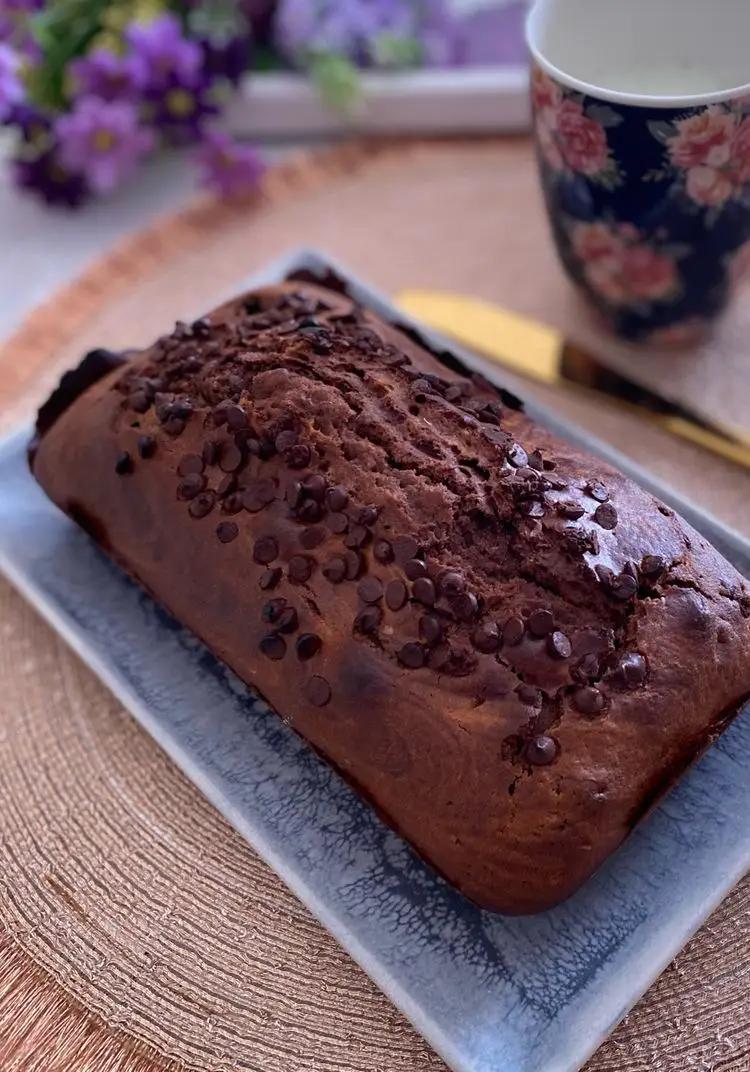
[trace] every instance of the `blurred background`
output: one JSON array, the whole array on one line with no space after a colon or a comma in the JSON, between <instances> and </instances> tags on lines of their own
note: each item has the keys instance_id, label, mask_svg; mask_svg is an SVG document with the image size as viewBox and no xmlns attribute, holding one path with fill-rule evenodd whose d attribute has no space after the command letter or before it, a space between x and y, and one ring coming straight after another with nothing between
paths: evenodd
<instances>
[{"instance_id":1,"label":"blurred background","mask_svg":"<svg viewBox=\"0 0 750 1072\"><path fill-rule=\"evenodd\" d=\"M223 198L242 198L254 189L268 164L306 143L363 135L468 134L475 136L524 129L528 124L526 57L523 41L524 0L174 0L0 0L0 228L5 254L0 262L0 336L14 329L27 312L119 238L180 205L200 186Z\"/></svg>"}]
</instances>

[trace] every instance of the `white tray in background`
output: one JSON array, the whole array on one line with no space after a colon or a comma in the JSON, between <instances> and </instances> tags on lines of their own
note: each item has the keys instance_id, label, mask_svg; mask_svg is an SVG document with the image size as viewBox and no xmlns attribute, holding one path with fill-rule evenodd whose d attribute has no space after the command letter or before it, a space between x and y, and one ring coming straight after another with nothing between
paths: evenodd
<instances>
[{"instance_id":1,"label":"white tray in background","mask_svg":"<svg viewBox=\"0 0 750 1072\"><path fill-rule=\"evenodd\" d=\"M282 72L248 76L227 116L230 128L237 136L252 137L328 136L350 133L390 135L483 134L520 132L528 129L530 112L528 100L528 71L526 65L422 70L405 72L369 72L361 75L362 101L353 114L337 113L324 105L315 86L305 76Z\"/></svg>"}]
</instances>

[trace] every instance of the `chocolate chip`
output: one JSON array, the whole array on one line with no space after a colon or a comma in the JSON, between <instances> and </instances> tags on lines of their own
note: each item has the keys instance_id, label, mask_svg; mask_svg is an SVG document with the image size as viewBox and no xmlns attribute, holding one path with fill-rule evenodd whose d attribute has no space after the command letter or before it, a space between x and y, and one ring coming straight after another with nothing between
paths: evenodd
<instances>
[{"instance_id":1,"label":"chocolate chip","mask_svg":"<svg viewBox=\"0 0 750 1072\"><path fill-rule=\"evenodd\" d=\"M528 741L526 747L525 752L526 758L531 765L538 766L545 766L551 764L556 759L558 752L558 746L556 742L552 737L545 735L541 735Z\"/></svg>"},{"instance_id":2,"label":"chocolate chip","mask_svg":"<svg viewBox=\"0 0 750 1072\"><path fill-rule=\"evenodd\" d=\"M582 657L574 669L573 675L576 680L581 681L598 678L600 671L600 659L598 655L594 653L588 653Z\"/></svg>"},{"instance_id":3,"label":"chocolate chip","mask_svg":"<svg viewBox=\"0 0 750 1072\"><path fill-rule=\"evenodd\" d=\"M345 489L341 486L336 486L329 489L326 494L326 504L329 510L334 512L339 513L346 508L348 501L348 495Z\"/></svg>"},{"instance_id":4,"label":"chocolate chip","mask_svg":"<svg viewBox=\"0 0 750 1072\"><path fill-rule=\"evenodd\" d=\"M355 549L365 546L369 540L371 535L368 529L361 525L352 525L349 530L344 540L345 546Z\"/></svg>"},{"instance_id":5,"label":"chocolate chip","mask_svg":"<svg viewBox=\"0 0 750 1072\"><path fill-rule=\"evenodd\" d=\"M426 606L433 606L436 599L436 591L434 583L427 577L420 577L413 583L412 593L413 597L420 603Z\"/></svg>"},{"instance_id":6,"label":"chocolate chip","mask_svg":"<svg viewBox=\"0 0 750 1072\"><path fill-rule=\"evenodd\" d=\"M455 571L446 571L441 573L438 579L439 590L442 595L449 599L455 598L464 592L466 585L464 577L459 573Z\"/></svg>"},{"instance_id":7,"label":"chocolate chip","mask_svg":"<svg viewBox=\"0 0 750 1072\"><path fill-rule=\"evenodd\" d=\"M313 568L313 564L311 560L305 556L295 555L290 559L288 568L290 578L299 583L304 583L308 581L312 573Z\"/></svg>"},{"instance_id":8,"label":"chocolate chip","mask_svg":"<svg viewBox=\"0 0 750 1072\"><path fill-rule=\"evenodd\" d=\"M230 522L222 522L217 526L216 533L219 541L225 544L232 542L239 534L239 529L236 523Z\"/></svg>"},{"instance_id":9,"label":"chocolate chip","mask_svg":"<svg viewBox=\"0 0 750 1072\"><path fill-rule=\"evenodd\" d=\"M541 707L542 703L542 696L540 691L534 687L526 684L522 684L517 687L516 692L520 700L524 705L532 707Z\"/></svg>"},{"instance_id":10,"label":"chocolate chip","mask_svg":"<svg viewBox=\"0 0 750 1072\"><path fill-rule=\"evenodd\" d=\"M252 513L260 512L276 498L276 486L272 478L259 478L248 483L242 494L242 503L245 510Z\"/></svg>"},{"instance_id":11,"label":"chocolate chip","mask_svg":"<svg viewBox=\"0 0 750 1072\"><path fill-rule=\"evenodd\" d=\"M479 651L486 654L491 654L497 651L500 645L500 633L497 624L493 622L486 622L478 626L474 631L472 635L472 642L474 647Z\"/></svg>"},{"instance_id":12,"label":"chocolate chip","mask_svg":"<svg viewBox=\"0 0 750 1072\"><path fill-rule=\"evenodd\" d=\"M298 658L302 661L307 661L316 655L320 649L322 644L320 637L311 633L307 633L299 636L295 645Z\"/></svg>"},{"instance_id":13,"label":"chocolate chip","mask_svg":"<svg viewBox=\"0 0 750 1072\"><path fill-rule=\"evenodd\" d=\"M422 645L418 643L406 643L398 652L398 659L404 666L413 669L419 668L423 666L425 661L425 651Z\"/></svg>"},{"instance_id":14,"label":"chocolate chip","mask_svg":"<svg viewBox=\"0 0 750 1072\"><path fill-rule=\"evenodd\" d=\"M194 335L199 338L207 338L211 333L212 324L210 318L206 317L202 317L192 323L191 327Z\"/></svg>"},{"instance_id":15,"label":"chocolate chip","mask_svg":"<svg viewBox=\"0 0 750 1072\"><path fill-rule=\"evenodd\" d=\"M164 431L168 434L176 438L184 432L186 425L183 419L175 417L170 417L163 425Z\"/></svg>"},{"instance_id":16,"label":"chocolate chip","mask_svg":"<svg viewBox=\"0 0 750 1072\"><path fill-rule=\"evenodd\" d=\"M303 443L299 443L285 450L283 455L284 460L289 468L294 469L302 469L307 467L310 463L312 454L309 446Z\"/></svg>"},{"instance_id":17,"label":"chocolate chip","mask_svg":"<svg viewBox=\"0 0 750 1072\"><path fill-rule=\"evenodd\" d=\"M152 400L150 393L143 389L137 389L130 394L128 400L128 404L131 409L140 414L144 413L150 408Z\"/></svg>"},{"instance_id":18,"label":"chocolate chip","mask_svg":"<svg viewBox=\"0 0 750 1072\"><path fill-rule=\"evenodd\" d=\"M312 550L317 547L326 539L327 535L324 529L320 527L310 527L303 530L300 536L300 543L303 548L307 550Z\"/></svg>"},{"instance_id":19,"label":"chocolate chip","mask_svg":"<svg viewBox=\"0 0 750 1072\"><path fill-rule=\"evenodd\" d=\"M539 450L536 450L528 454L528 465L533 469L540 471L544 471L544 463L541 454Z\"/></svg>"},{"instance_id":20,"label":"chocolate chip","mask_svg":"<svg viewBox=\"0 0 750 1072\"><path fill-rule=\"evenodd\" d=\"M413 558L406 562L404 566L404 571L407 577L413 581L419 578L423 578L427 576L427 568L425 563L421 559Z\"/></svg>"},{"instance_id":21,"label":"chocolate chip","mask_svg":"<svg viewBox=\"0 0 750 1072\"><path fill-rule=\"evenodd\" d=\"M642 560L640 568L642 573L650 579L654 579L661 575L666 570L666 562L660 555L645 555Z\"/></svg>"},{"instance_id":22,"label":"chocolate chip","mask_svg":"<svg viewBox=\"0 0 750 1072\"><path fill-rule=\"evenodd\" d=\"M282 569L279 567L274 567L264 571L259 580L259 586L263 591L270 590L276 587L282 576Z\"/></svg>"},{"instance_id":23,"label":"chocolate chip","mask_svg":"<svg viewBox=\"0 0 750 1072\"><path fill-rule=\"evenodd\" d=\"M323 707L327 705L331 698L331 689L329 684L324 677L317 676L313 676L304 688L305 694L310 703L317 707Z\"/></svg>"},{"instance_id":24,"label":"chocolate chip","mask_svg":"<svg viewBox=\"0 0 750 1072\"><path fill-rule=\"evenodd\" d=\"M583 507L578 503L571 501L564 501L557 504L556 508L558 513L565 518L572 520L578 520L584 515L585 511Z\"/></svg>"},{"instance_id":25,"label":"chocolate chip","mask_svg":"<svg viewBox=\"0 0 750 1072\"><path fill-rule=\"evenodd\" d=\"M356 524L363 526L370 527L375 524L378 518L379 512L378 508L372 505L368 505L359 509L355 516Z\"/></svg>"},{"instance_id":26,"label":"chocolate chip","mask_svg":"<svg viewBox=\"0 0 750 1072\"><path fill-rule=\"evenodd\" d=\"M615 579L615 575L613 570L606 566L600 565L595 566L595 572L602 586L607 589L611 589Z\"/></svg>"},{"instance_id":27,"label":"chocolate chip","mask_svg":"<svg viewBox=\"0 0 750 1072\"><path fill-rule=\"evenodd\" d=\"M306 499L298 509L297 513L300 520L308 524L313 524L321 520L323 513L323 507L320 503L312 499Z\"/></svg>"},{"instance_id":28,"label":"chocolate chip","mask_svg":"<svg viewBox=\"0 0 750 1072\"><path fill-rule=\"evenodd\" d=\"M178 500L187 501L194 499L206 486L206 477L199 473L193 473L188 475L178 484L177 493Z\"/></svg>"},{"instance_id":29,"label":"chocolate chip","mask_svg":"<svg viewBox=\"0 0 750 1072\"><path fill-rule=\"evenodd\" d=\"M122 451L117 456L114 467L115 472L119 475L126 475L132 473L133 469L133 462L130 454L126 451Z\"/></svg>"},{"instance_id":30,"label":"chocolate chip","mask_svg":"<svg viewBox=\"0 0 750 1072\"><path fill-rule=\"evenodd\" d=\"M360 611L355 618L354 627L358 632L369 635L377 632L382 620L382 610L376 606L367 606Z\"/></svg>"},{"instance_id":31,"label":"chocolate chip","mask_svg":"<svg viewBox=\"0 0 750 1072\"><path fill-rule=\"evenodd\" d=\"M283 598L274 598L264 604L261 610L261 616L263 621L270 624L276 623L284 610L287 606L287 601Z\"/></svg>"},{"instance_id":32,"label":"chocolate chip","mask_svg":"<svg viewBox=\"0 0 750 1072\"><path fill-rule=\"evenodd\" d=\"M339 556L335 556L328 561L323 567L322 571L327 580L331 583L337 584L342 582L346 578L347 568L344 558Z\"/></svg>"},{"instance_id":33,"label":"chocolate chip","mask_svg":"<svg viewBox=\"0 0 750 1072\"><path fill-rule=\"evenodd\" d=\"M542 638L551 633L554 628L554 615L548 610L536 610L529 617L527 625L529 632L535 637Z\"/></svg>"},{"instance_id":34,"label":"chocolate chip","mask_svg":"<svg viewBox=\"0 0 750 1072\"><path fill-rule=\"evenodd\" d=\"M446 391L444 396L447 401L454 403L463 396L465 388L463 384L451 384Z\"/></svg>"},{"instance_id":35,"label":"chocolate chip","mask_svg":"<svg viewBox=\"0 0 750 1072\"><path fill-rule=\"evenodd\" d=\"M547 636L546 644L547 652L554 658L563 660L569 659L572 653L572 646L568 637L562 631L554 631Z\"/></svg>"},{"instance_id":36,"label":"chocolate chip","mask_svg":"<svg viewBox=\"0 0 750 1072\"><path fill-rule=\"evenodd\" d=\"M360 577L364 569L364 562L361 554L355 550L348 550L344 553L344 557L346 568L346 578L349 580L355 580Z\"/></svg>"},{"instance_id":37,"label":"chocolate chip","mask_svg":"<svg viewBox=\"0 0 750 1072\"><path fill-rule=\"evenodd\" d=\"M191 516L196 519L202 518L209 514L213 508L215 501L215 496L212 491L208 490L200 493L191 501L188 509Z\"/></svg>"},{"instance_id":38,"label":"chocolate chip","mask_svg":"<svg viewBox=\"0 0 750 1072\"><path fill-rule=\"evenodd\" d=\"M225 474L221 479L216 489L216 493L218 498L222 499L236 491L237 487L237 477L233 474Z\"/></svg>"},{"instance_id":39,"label":"chocolate chip","mask_svg":"<svg viewBox=\"0 0 750 1072\"><path fill-rule=\"evenodd\" d=\"M505 645L511 646L515 646L519 644L523 638L525 631L525 626L523 620L517 616L508 620L503 627L503 641Z\"/></svg>"},{"instance_id":40,"label":"chocolate chip","mask_svg":"<svg viewBox=\"0 0 750 1072\"><path fill-rule=\"evenodd\" d=\"M327 515L326 519L326 523L332 532L339 535L346 533L348 529L348 519L346 514L333 512Z\"/></svg>"},{"instance_id":41,"label":"chocolate chip","mask_svg":"<svg viewBox=\"0 0 750 1072\"><path fill-rule=\"evenodd\" d=\"M457 597L452 603L452 608L457 617L464 622L472 621L478 613L479 609L479 603L477 597L473 593L469 592Z\"/></svg>"},{"instance_id":42,"label":"chocolate chip","mask_svg":"<svg viewBox=\"0 0 750 1072\"><path fill-rule=\"evenodd\" d=\"M222 444L219 461L219 465L222 471L226 473L232 473L240 469L243 463L243 454L237 444L231 441L227 441Z\"/></svg>"},{"instance_id":43,"label":"chocolate chip","mask_svg":"<svg viewBox=\"0 0 750 1072\"><path fill-rule=\"evenodd\" d=\"M229 406L234 404L229 400L223 400L213 408L211 416L216 427L219 427L226 424L226 411Z\"/></svg>"},{"instance_id":44,"label":"chocolate chip","mask_svg":"<svg viewBox=\"0 0 750 1072\"><path fill-rule=\"evenodd\" d=\"M403 608L408 599L408 592L405 583L399 579L394 579L387 584L385 591L385 598L387 606L393 611L397 611Z\"/></svg>"},{"instance_id":45,"label":"chocolate chip","mask_svg":"<svg viewBox=\"0 0 750 1072\"><path fill-rule=\"evenodd\" d=\"M277 631L288 634L295 632L298 627L298 615L295 608L287 606L282 610L275 623Z\"/></svg>"},{"instance_id":46,"label":"chocolate chip","mask_svg":"<svg viewBox=\"0 0 750 1072\"><path fill-rule=\"evenodd\" d=\"M573 704L579 712L590 717L600 714L604 711L606 704L605 696L598 688L591 686L584 686L575 690L573 694Z\"/></svg>"},{"instance_id":47,"label":"chocolate chip","mask_svg":"<svg viewBox=\"0 0 750 1072\"><path fill-rule=\"evenodd\" d=\"M637 688L645 682L647 671L646 661L643 656L637 653L628 653L621 658L618 668L613 675L617 684L629 689Z\"/></svg>"},{"instance_id":48,"label":"chocolate chip","mask_svg":"<svg viewBox=\"0 0 750 1072\"><path fill-rule=\"evenodd\" d=\"M230 430L234 432L242 431L248 427L248 420L247 415L242 407L236 404L231 404L225 408L225 417L226 423Z\"/></svg>"},{"instance_id":49,"label":"chocolate chip","mask_svg":"<svg viewBox=\"0 0 750 1072\"><path fill-rule=\"evenodd\" d=\"M395 537L391 542L393 547L395 558L400 563L418 557L420 552L420 546L414 537L408 536Z\"/></svg>"},{"instance_id":50,"label":"chocolate chip","mask_svg":"<svg viewBox=\"0 0 750 1072\"><path fill-rule=\"evenodd\" d=\"M393 561L393 549L390 543L384 539L380 539L375 541L373 548L373 555L376 560L383 564L387 564Z\"/></svg>"},{"instance_id":51,"label":"chocolate chip","mask_svg":"<svg viewBox=\"0 0 750 1072\"><path fill-rule=\"evenodd\" d=\"M152 458L156 450L156 441L151 435L143 435L138 438L137 448L138 446L138 452L141 458L146 459Z\"/></svg>"},{"instance_id":52,"label":"chocolate chip","mask_svg":"<svg viewBox=\"0 0 750 1072\"><path fill-rule=\"evenodd\" d=\"M229 493L223 500L221 504L222 512L232 515L239 513L243 509L242 498L239 493Z\"/></svg>"},{"instance_id":53,"label":"chocolate chip","mask_svg":"<svg viewBox=\"0 0 750 1072\"><path fill-rule=\"evenodd\" d=\"M278 557L279 550L277 540L272 536L263 536L256 540L253 549L253 558L256 563L266 565L270 563Z\"/></svg>"},{"instance_id":54,"label":"chocolate chip","mask_svg":"<svg viewBox=\"0 0 750 1072\"><path fill-rule=\"evenodd\" d=\"M728 626L724 624L719 624L717 631L717 642L721 644L727 643L731 637L731 632Z\"/></svg>"},{"instance_id":55,"label":"chocolate chip","mask_svg":"<svg viewBox=\"0 0 750 1072\"><path fill-rule=\"evenodd\" d=\"M327 484L325 478L318 474L311 474L302 480L302 487L306 496L320 504L325 500Z\"/></svg>"},{"instance_id":56,"label":"chocolate chip","mask_svg":"<svg viewBox=\"0 0 750 1072\"><path fill-rule=\"evenodd\" d=\"M431 646L436 644L443 638L443 627L439 618L434 615L427 614L420 617L419 628L420 636L424 642Z\"/></svg>"},{"instance_id":57,"label":"chocolate chip","mask_svg":"<svg viewBox=\"0 0 750 1072\"><path fill-rule=\"evenodd\" d=\"M508 447L507 454L508 461L513 467L518 468L524 467L528 465L528 456L525 450L517 443L513 443Z\"/></svg>"},{"instance_id":58,"label":"chocolate chip","mask_svg":"<svg viewBox=\"0 0 750 1072\"><path fill-rule=\"evenodd\" d=\"M185 476L199 474L203 473L205 466L203 458L197 454L188 454L183 456L178 465L177 470L178 475Z\"/></svg>"},{"instance_id":59,"label":"chocolate chip","mask_svg":"<svg viewBox=\"0 0 750 1072\"><path fill-rule=\"evenodd\" d=\"M586 493L597 501L601 503L607 502L609 498L609 494L605 486L600 481L592 481L586 484L585 489Z\"/></svg>"},{"instance_id":60,"label":"chocolate chip","mask_svg":"<svg viewBox=\"0 0 750 1072\"><path fill-rule=\"evenodd\" d=\"M597 507L593 515L593 520L603 528L608 530L612 530L617 526L618 520L617 512L614 506L610 503L603 503Z\"/></svg>"},{"instance_id":61,"label":"chocolate chip","mask_svg":"<svg viewBox=\"0 0 750 1072\"><path fill-rule=\"evenodd\" d=\"M623 573L613 579L610 591L612 596L616 599L624 602L632 598L636 595L638 585L636 580L629 574Z\"/></svg>"},{"instance_id":62,"label":"chocolate chip","mask_svg":"<svg viewBox=\"0 0 750 1072\"><path fill-rule=\"evenodd\" d=\"M359 597L363 602L370 604L378 602L383 597L383 586L380 580L372 576L362 578L357 589Z\"/></svg>"},{"instance_id":63,"label":"chocolate chip","mask_svg":"<svg viewBox=\"0 0 750 1072\"><path fill-rule=\"evenodd\" d=\"M285 494L285 499L292 510L296 510L303 501L304 495L301 481L294 481L288 483Z\"/></svg>"},{"instance_id":64,"label":"chocolate chip","mask_svg":"<svg viewBox=\"0 0 750 1072\"><path fill-rule=\"evenodd\" d=\"M297 444L299 437L297 432L292 430L283 430L274 438L274 446L276 451L282 455L285 451Z\"/></svg>"},{"instance_id":65,"label":"chocolate chip","mask_svg":"<svg viewBox=\"0 0 750 1072\"><path fill-rule=\"evenodd\" d=\"M212 466L217 463L220 455L220 446L216 441L210 440L204 443L202 451L202 456L205 466Z\"/></svg>"},{"instance_id":66,"label":"chocolate chip","mask_svg":"<svg viewBox=\"0 0 750 1072\"><path fill-rule=\"evenodd\" d=\"M261 653L273 661L278 661L284 658L287 650L287 646L285 640L279 634L268 634L262 638L259 645Z\"/></svg>"}]
</instances>

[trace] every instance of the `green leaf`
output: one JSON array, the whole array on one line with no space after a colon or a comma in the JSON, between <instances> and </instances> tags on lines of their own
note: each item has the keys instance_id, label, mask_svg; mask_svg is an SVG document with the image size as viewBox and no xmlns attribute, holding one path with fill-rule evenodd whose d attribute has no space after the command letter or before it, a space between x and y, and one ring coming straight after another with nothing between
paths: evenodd
<instances>
[{"instance_id":1,"label":"green leaf","mask_svg":"<svg viewBox=\"0 0 750 1072\"><path fill-rule=\"evenodd\" d=\"M612 128L620 125L623 121L623 117L610 106L602 104L590 104L585 111L586 116L598 123L605 128Z\"/></svg>"},{"instance_id":2,"label":"green leaf","mask_svg":"<svg viewBox=\"0 0 750 1072\"><path fill-rule=\"evenodd\" d=\"M27 77L27 88L30 99L42 107L56 109L64 108L66 101L65 79L67 66L72 60L85 53L89 44L102 29L102 18L108 6L108 0L52 0L44 10L30 20L32 35L42 51L42 61L30 71Z\"/></svg>"},{"instance_id":3,"label":"green leaf","mask_svg":"<svg viewBox=\"0 0 750 1072\"><path fill-rule=\"evenodd\" d=\"M372 50L373 59L378 67L397 69L406 69L421 66L423 59L423 50L421 45L416 39L400 37L394 34L382 33L375 39Z\"/></svg>"},{"instance_id":4,"label":"green leaf","mask_svg":"<svg viewBox=\"0 0 750 1072\"><path fill-rule=\"evenodd\" d=\"M662 120L651 120L646 124L650 132L658 141L664 144L675 135L675 131L672 123Z\"/></svg>"},{"instance_id":5,"label":"green leaf","mask_svg":"<svg viewBox=\"0 0 750 1072\"><path fill-rule=\"evenodd\" d=\"M358 71L346 57L333 53L322 53L314 56L310 63L310 74L325 104L332 109L340 112L347 113L352 111L361 98L361 88Z\"/></svg>"}]
</instances>

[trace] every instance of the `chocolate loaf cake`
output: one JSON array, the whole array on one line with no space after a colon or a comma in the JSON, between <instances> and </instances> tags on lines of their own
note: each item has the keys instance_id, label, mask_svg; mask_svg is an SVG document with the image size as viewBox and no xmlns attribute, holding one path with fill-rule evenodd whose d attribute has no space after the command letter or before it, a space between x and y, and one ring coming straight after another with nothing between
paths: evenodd
<instances>
[{"instance_id":1,"label":"chocolate loaf cake","mask_svg":"<svg viewBox=\"0 0 750 1072\"><path fill-rule=\"evenodd\" d=\"M478 904L503 912L535 913L567 897L598 867L660 796L723 728L750 691L750 598L746 581L672 511L620 474L551 435L528 418L515 398L463 373L341 294L312 284L291 282L246 294L119 364L98 356L45 407L32 454L33 472L51 499L327 758L440 873Z\"/></svg>"}]
</instances>

